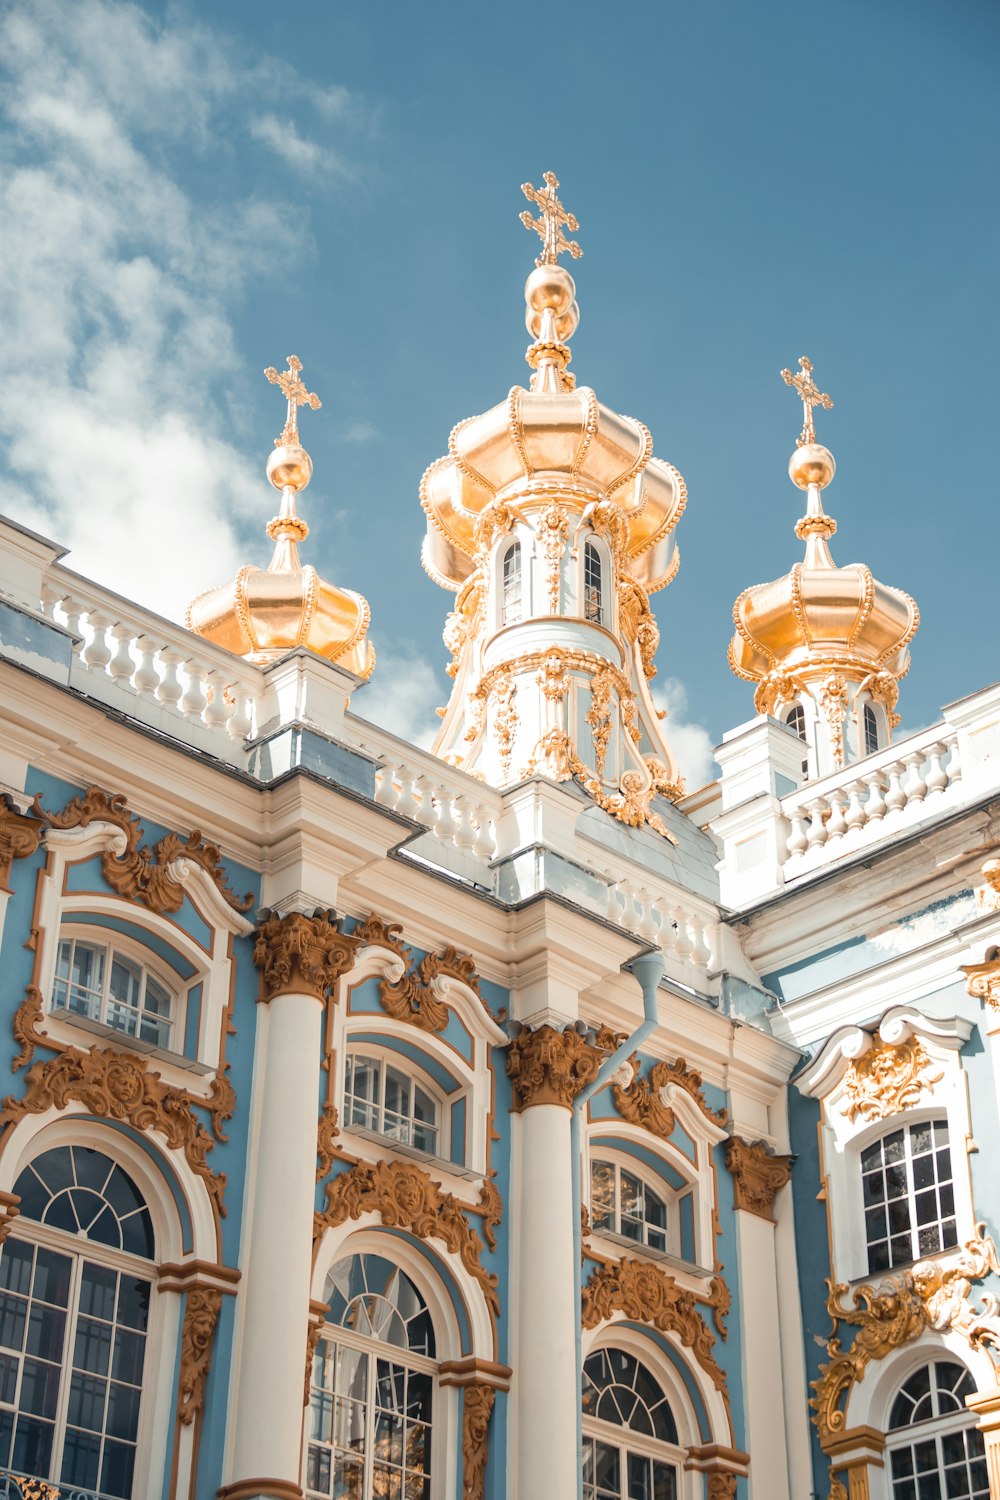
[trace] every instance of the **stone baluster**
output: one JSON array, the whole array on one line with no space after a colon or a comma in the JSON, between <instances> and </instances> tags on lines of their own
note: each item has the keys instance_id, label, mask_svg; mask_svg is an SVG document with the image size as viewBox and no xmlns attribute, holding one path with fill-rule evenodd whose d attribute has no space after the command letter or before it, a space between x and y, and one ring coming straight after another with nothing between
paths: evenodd
<instances>
[{"instance_id":1,"label":"stone baluster","mask_svg":"<svg viewBox=\"0 0 1000 1500\"><path fill-rule=\"evenodd\" d=\"M867 815L862 800L862 793L865 786L865 781L859 778L851 782L847 790L848 800L844 816L845 827L849 832L863 827L867 820Z\"/></svg>"},{"instance_id":2,"label":"stone baluster","mask_svg":"<svg viewBox=\"0 0 1000 1500\"><path fill-rule=\"evenodd\" d=\"M379 805L391 808L395 806L396 799L395 776L397 769L397 761L387 758L380 767L374 800Z\"/></svg>"},{"instance_id":3,"label":"stone baluster","mask_svg":"<svg viewBox=\"0 0 1000 1500\"><path fill-rule=\"evenodd\" d=\"M484 805L480 803L475 805L472 815L476 832L473 848L475 853L483 859L490 859L494 853L495 844L490 825L490 816Z\"/></svg>"},{"instance_id":4,"label":"stone baluster","mask_svg":"<svg viewBox=\"0 0 1000 1500\"><path fill-rule=\"evenodd\" d=\"M163 647L158 654L163 673L155 690L155 697L167 707L176 709L182 694L182 687L179 679L178 672L182 659L180 652L170 647Z\"/></svg>"},{"instance_id":5,"label":"stone baluster","mask_svg":"<svg viewBox=\"0 0 1000 1500\"><path fill-rule=\"evenodd\" d=\"M455 807L459 821L455 836L455 843L458 848L470 854L475 850L475 830L473 826L473 811L471 801L465 794L455 797Z\"/></svg>"},{"instance_id":6,"label":"stone baluster","mask_svg":"<svg viewBox=\"0 0 1000 1500\"><path fill-rule=\"evenodd\" d=\"M827 830L823 815L828 805L825 798L817 798L808 803L806 809L810 815L810 819L807 832L807 842L810 849L821 846L827 841Z\"/></svg>"},{"instance_id":7,"label":"stone baluster","mask_svg":"<svg viewBox=\"0 0 1000 1500\"><path fill-rule=\"evenodd\" d=\"M682 906L675 905L672 914L676 929L673 945L673 952L675 957L682 962L690 961L692 950L692 945L688 929L688 916Z\"/></svg>"},{"instance_id":8,"label":"stone baluster","mask_svg":"<svg viewBox=\"0 0 1000 1500\"><path fill-rule=\"evenodd\" d=\"M866 823L871 824L882 819L886 812L886 804L883 797L882 786L882 771L868 773L863 779L868 791L868 796L865 802Z\"/></svg>"},{"instance_id":9,"label":"stone baluster","mask_svg":"<svg viewBox=\"0 0 1000 1500\"><path fill-rule=\"evenodd\" d=\"M906 805L907 797L902 785L902 778L905 767L903 761L894 761L887 769L889 784L885 799L887 814L901 811Z\"/></svg>"},{"instance_id":10,"label":"stone baluster","mask_svg":"<svg viewBox=\"0 0 1000 1500\"><path fill-rule=\"evenodd\" d=\"M136 639L135 644L140 653L140 661L132 676L132 685L140 695L155 695L159 685L160 677L155 664L157 645L149 636L141 635Z\"/></svg>"},{"instance_id":11,"label":"stone baluster","mask_svg":"<svg viewBox=\"0 0 1000 1500\"><path fill-rule=\"evenodd\" d=\"M711 950L707 936L707 925L700 917L695 916L691 923L692 939L691 963L700 968L707 968L711 959Z\"/></svg>"},{"instance_id":12,"label":"stone baluster","mask_svg":"<svg viewBox=\"0 0 1000 1500\"><path fill-rule=\"evenodd\" d=\"M657 936L659 925L648 890L644 886L638 893L639 918L636 929L638 935L649 943Z\"/></svg>"},{"instance_id":13,"label":"stone baluster","mask_svg":"<svg viewBox=\"0 0 1000 1500\"><path fill-rule=\"evenodd\" d=\"M202 687L202 668L195 659L191 658L182 663L186 679L186 684L179 702L180 712L189 720L201 720L207 705L207 699Z\"/></svg>"},{"instance_id":14,"label":"stone baluster","mask_svg":"<svg viewBox=\"0 0 1000 1500\"><path fill-rule=\"evenodd\" d=\"M804 807L798 807L789 814L790 832L787 845L789 854L793 856L802 856L808 847L805 811Z\"/></svg>"},{"instance_id":15,"label":"stone baluster","mask_svg":"<svg viewBox=\"0 0 1000 1500\"><path fill-rule=\"evenodd\" d=\"M622 901L620 892L614 876L605 871L605 876L608 880L607 893L607 916L609 921L616 924L621 924Z\"/></svg>"},{"instance_id":16,"label":"stone baluster","mask_svg":"<svg viewBox=\"0 0 1000 1500\"><path fill-rule=\"evenodd\" d=\"M82 616L85 612L85 606L70 595L66 595L59 600L59 605L65 617L65 628L75 639L73 650L75 655L79 656L83 650L84 642L82 636L80 621Z\"/></svg>"},{"instance_id":17,"label":"stone baluster","mask_svg":"<svg viewBox=\"0 0 1000 1500\"><path fill-rule=\"evenodd\" d=\"M958 785L962 779L963 771L957 739L951 743L950 752L946 769L948 778L949 789Z\"/></svg>"},{"instance_id":18,"label":"stone baluster","mask_svg":"<svg viewBox=\"0 0 1000 1500\"><path fill-rule=\"evenodd\" d=\"M43 616L54 623L58 623L55 616L55 610L60 598L58 591L45 582L41 587L40 600L40 606Z\"/></svg>"},{"instance_id":19,"label":"stone baluster","mask_svg":"<svg viewBox=\"0 0 1000 1500\"><path fill-rule=\"evenodd\" d=\"M417 777L414 771L405 764L399 767L398 777L400 785L400 792L396 805L396 811L401 815L414 821L418 819L420 809L416 793L416 783Z\"/></svg>"},{"instance_id":20,"label":"stone baluster","mask_svg":"<svg viewBox=\"0 0 1000 1500\"><path fill-rule=\"evenodd\" d=\"M619 887L622 895L623 907L620 919L621 925L631 932L637 932L639 925L641 914L638 903L638 889L631 880L622 880Z\"/></svg>"},{"instance_id":21,"label":"stone baluster","mask_svg":"<svg viewBox=\"0 0 1000 1500\"><path fill-rule=\"evenodd\" d=\"M942 763L948 747L943 743L939 742L931 746L928 751L929 768L925 779L928 797L943 793L950 781Z\"/></svg>"},{"instance_id":22,"label":"stone baluster","mask_svg":"<svg viewBox=\"0 0 1000 1500\"><path fill-rule=\"evenodd\" d=\"M225 697L225 685L221 674L215 669L210 669L205 673L204 684L206 703L204 710L204 722L210 730L221 730L228 725L232 710Z\"/></svg>"},{"instance_id":23,"label":"stone baluster","mask_svg":"<svg viewBox=\"0 0 1000 1500\"><path fill-rule=\"evenodd\" d=\"M909 770L903 787L907 800L907 804L916 804L923 800L927 792L927 785L921 773L921 768L924 762L925 756L924 751L917 751L907 754L904 758L904 766Z\"/></svg>"},{"instance_id":24,"label":"stone baluster","mask_svg":"<svg viewBox=\"0 0 1000 1500\"><path fill-rule=\"evenodd\" d=\"M108 666L109 675L120 687L131 688L133 674L135 670L135 662L130 649L134 633L133 628L122 622L117 622L111 628L110 635L115 644L115 650Z\"/></svg>"},{"instance_id":25,"label":"stone baluster","mask_svg":"<svg viewBox=\"0 0 1000 1500\"><path fill-rule=\"evenodd\" d=\"M846 789L838 788L832 791L829 797L830 815L826 827L828 841L840 838L847 832L847 824L845 814L845 810L847 794Z\"/></svg>"},{"instance_id":26,"label":"stone baluster","mask_svg":"<svg viewBox=\"0 0 1000 1500\"><path fill-rule=\"evenodd\" d=\"M107 631L112 622L110 618L97 610L87 610L87 626L92 632L92 636L81 652L81 658L91 670L104 673L112 657L112 653L107 640Z\"/></svg>"},{"instance_id":27,"label":"stone baluster","mask_svg":"<svg viewBox=\"0 0 1000 1500\"><path fill-rule=\"evenodd\" d=\"M254 726L254 699L252 693L238 683L232 683L225 689L225 697L232 702L232 712L227 725L228 735L235 741L242 741L250 735Z\"/></svg>"},{"instance_id":28,"label":"stone baluster","mask_svg":"<svg viewBox=\"0 0 1000 1500\"><path fill-rule=\"evenodd\" d=\"M454 840L458 826L453 810L451 793L442 784L438 783L430 787L430 794L433 799L436 812L435 832L442 841L451 844Z\"/></svg>"}]
</instances>

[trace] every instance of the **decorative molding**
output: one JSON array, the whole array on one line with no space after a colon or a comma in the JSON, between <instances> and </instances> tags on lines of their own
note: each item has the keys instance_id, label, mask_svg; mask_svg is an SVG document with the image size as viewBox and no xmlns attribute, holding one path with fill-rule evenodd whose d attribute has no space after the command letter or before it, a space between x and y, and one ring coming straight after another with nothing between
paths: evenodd
<instances>
[{"instance_id":1,"label":"decorative molding","mask_svg":"<svg viewBox=\"0 0 1000 1500\"><path fill-rule=\"evenodd\" d=\"M38 1043L47 1044L41 1029L41 1023L43 1012L43 998L40 990L32 983L26 987L24 999L14 1013L12 1019L12 1028L14 1039L19 1045L20 1050L11 1063L11 1069L15 1072L28 1065L33 1059Z\"/></svg>"},{"instance_id":2,"label":"decorative molding","mask_svg":"<svg viewBox=\"0 0 1000 1500\"><path fill-rule=\"evenodd\" d=\"M39 813L49 827L58 830L86 827L95 822L113 824L121 833L102 855L102 872L107 883L119 894L161 914L181 910L186 894L184 884L175 878L169 867L173 861L186 861L199 867L231 908L240 913L248 912L255 899L253 892L239 898L227 884L220 848L201 839L199 831L194 831L185 839L174 833L168 833L151 848L141 844L144 831L139 819L128 811L124 793L112 794L92 785L81 795L73 798L60 813L51 814L38 806Z\"/></svg>"},{"instance_id":3,"label":"decorative molding","mask_svg":"<svg viewBox=\"0 0 1000 1500\"><path fill-rule=\"evenodd\" d=\"M648 1323L660 1331L676 1334L684 1347L690 1349L728 1405L728 1393L725 1375L714 1357L715 1338L698 1311L693 1295L679 1286L674 1277L654 1264L626 1257L619 1262L597 1266L584 1287L582 1295L582 1327L589 1330L621 1311L627 1319Z\"/></svg>"},{"instance_id":4,"label":"decorative molding","mask_svg":"<svg viewBox=\"0 0 1000 1500\"><path fill-rule=\"evenodd\" d=\"M728 1331L726 1320L731 1310L732 1300L730 1289L721 1274L724 1267L718 1264L711 1283L708 1297L704 1299L704 1303L711 1311L714 1326L720 1338L724 1341L728 1339Z\"/></svg>"},{"instance_id":5,"label":"decorative molding","mask_svg":"<svg viewBox=\"0 0 1000 1500\"><path fill-rule=\"evenodd\" d=\"M478 1207L482 1219L483 1235L490 1250L495 1252L497 1245L495 1229L502 1221L504 1209L502 1196L494 1181L498 1171L494 1168L488 1168L479 1194Z\"/></svg>"},{"instance_id":6,"label":"decorative molding","mask_svg":"<svg viewBox=\"0 0 1000 1500\"><path fill-rule=\"evenodd\" d=\"M613 1085L612 1096L616 1109L622 1118L665 1140L672 1135L675 1123L675 1112L665 1100L672 1086L683 1088L710 1122L722 1129L728 1124L727 1109L712 1110L702 1093L702 1076L681 1058L673 1062L659 1061L652 1064L644 1076L640 1076L640 1055L635 1052L628 1060L634 1074L629 1086Z\"/></svg>"},{"instance_id":7,"label":"decorative molding","mask_svg":"<svg viewBox=\"0 0 1000 1500\"><path fill-rule=\"evenodd\" d=\"M400 924L387 921L372 911L364 920L355 924L350 934L366 946L380 946L393 952L408 965L412 951L406 946L401 937L402 929Z\"/></svg>"},{"instance_id":8,"label":"decorative molding","mask_svg":"<svg viewBox=\"0 0 1000 1500\"><path fill-rule=\"evenodd\" d=\"M195 1284L187 1292L184 1318L182 1328L180 1366L178 1393L178 1418L183 1425L190 1425L203 1409L207 1377L210 1369L213 1339L224 1295L221 1288Z\"/></svg>"},{"instance_id":9,"label":"decorative molding","mask_svg":"<svg viewBox=\"0 0 1000 1500\"><path fill-rule=\"evenodd\" d=\"M764 1141L749 1142L732 1135L724 1145L725 1164L733 1179L735 1209L746 1211L770 1222L775 1222L772 1211L775 1194L791 1180L792 1156L776 1154Z\"/></svg>"},{"instance_id":10,"label":"decorative molding","mask_svg":"<svg viewBox=\"0 0 1000 1500\"><path fill-rule=\"evenodd\" d=\"M183 1151L191 1170L203 1180L218 1216L225 1216L223 1197L226 1175L212 1172L207 1163L207 1154L213 1147L213 1139L193 1114L188 1095L167 1085L143 1058L95 1045L87 1053L69 1047L54 1057L34 1064L26 1075L23 1099L8 1095L0 1105L0 1132L30 1114L43 1114L52 1107L61 1110L74 1099L95 1116L127 1123L140 1132L157 1130L165 1137L169 1148Z\"/></svg>"},{"instance_id":11,"label":"decorative molding","mask_svg":"<svg viewBox=\"0 0 1000 1500\"><path fill-rule=\"evenodd\" d=\"M308 1407L310 1402L312 1371L315 1354L329 1309L326 1303L316 1300L310 1300L307 1334L303 1402L303 1407Z\"/></svg>"},{"instance_id":12,"label":"decorative molding","mask_svg":"<svg viewBox=\"0 0 1000 1500\"><path fill-rule=\"evenodd\" d=\"M511 1042L506 1054L506 1069L513 1086L513 1111L519 1113L531 1106L547 1104L572 1109L574 1099L597 1075L605 1052L590 1043L573 1028L559 1031L547 1024L533 1030L523 1029Z\"/></svg>"},{"instance_id":13,"label":"decorative molding","mask_svg":"<svg viewBox=\"0 0 1000 1500\"><path fill-rule=\"evenodd\" d=\"M14 1221L20 1214L20 1196L6 1191L0 1191L0 1246L5 1241L13 1225Z\"/></svg>"},{"instance_id":14,"label":"decorative molding","mask_svg":"<svg viewBox=\"0 0 1000 1500\"><path fill-rule=\"evenodd\" d=\"M982 1000L987 1007L995 1011L1000 1011L1000 953L994 946L987 950L984 961L979 964L961 966L966 978L966 988L969 995Z\"/></svg>"},{"instance_id":15,"label":"decorative molding","mask_svg":"<svg viewBox=\"0 0 1000 1500\"><path fill-rule=\"evenodd\" d=\"M329 1100L324 1104L317 1131L317 1157L316 1180L318 1181L329 1173L337 1150L334 1141L340 1135L337 1107Z\"/></svg>"},{"instance_id":16,"label":"decorative molding","mask_svg":"<svg viewBox=\"0 0 1000 1500\"><path fill-rule=\"evenodd\" d=\"M866 1367L919 1337L928 1328L941 1332L951 1330L963 1336L971 1347L985 1350L996 1370L1000 1370L1000 1305L994 1295L984 1292L980 1309L970 1306L972 1284L1000 1271L996 1248L980 1222L976 1234L950 1264L928 1260L893 1278L862 1286L851 1294L851 1306L843 1305L850 1287L828 1281L827 1310L834 1327L826 1346L828 1362L820 1366L820 1376L811 1384L815 1395L809 1400L821 1445L827 1453L846 1431L846 1412L852 1387L864 1377ZM858 1328L850 1348L844 1352L838 1334L842 1322Z\"/></svg>"},{"instance_id":17,"label":"decorative molding","mask_svg":"<svg viewBox=\"0 0 1000 1500\"><path fill-rule=\"evenodd\" d=\"M0 1474L0 1480L11 1481L16 1485L20 1500L60 1500L61 1492L59 1488L42 1480L21 1474L11 1470L2 1470Z\"/></svg>"},{"instance_id":18,"label":"decorative molding","mask_svg":"<svg viewBox=\"0 0 1000 1500\"><path fill-rule=\"evenodd\" d=\"M737 1484L737 1475L731 1471L716 1472L708 1475L707 1500L735 1500Z\"/></svg>"},{"instance_id":19,"label":"decorative molding","mask_svg":"<svg viewBox=\"0 0 1000 1500\"><path fill-rule=\"evenodd\" d=\"M489 1448L489 1426L496 1395L495 1387L487 1383L473 1382L463 1386L462 1443L463 1487L463 1500L483 1500Z\"/></svg>"},{"instance_id":20,"label":"decorative molding","mask_svg":"<svg viewBox=\"0 0 1000 1500\"><path fill-rule=\"evenodd\" d=\"M296 1483L276 1478L254 1477L241 1480L221 1488L216 1492L217 1500L303 1500L303 1492L301 1486Z\"/></svg>"},{"instance_id":21,"label":"decorative molding","mask_svg":"<svg viewBox=\"0 0 1000 1500\"><path fill-rule=\"evenodd\" d=\"M20 813L8 793L0 793L0 892L10 893L10 881L13 860L32 856L39 847L44 829L44 823L35 808L29 813Z\"/></svg>"},{"instance_id":22,"label":"decorative molding","mask_svg":"<svg viewBox=\"0 0 1000 1500\"><path fill-rule=\"evenodd\" d=\"M442 975L448 975L462 982L479 996L479 981L472 958L449 946L439 955L428 953L395 983L384 977L379 984L380 1005L393 1019L410 1024L433 1034L446 1030L450 1013L449 1008L436 992L435 980ZM405 950L408 959L410 950Z\"/></svg>"},{"instance_id":23,"label":"decorative molding","mask_svg":"<svg viewBox=\"0 0 1000 1500\"><path fill-rule=\"evenodd\" d=\"M332 912L319 910L311 916L294 911L282 916L274 912L263 913L257 929L253 955L255 964L261 971L261 999L267 1003L284 994L306 994L322 1002L339 977L351 967L361 940L342 931Z\"/></svg>"},{"instance_id":24,"label":"decorative molding","mask_svg":"<svg viewBox=\"0 0 1000 1500\"><path fill-rule=\"evenodd\" d=\"M467 1272L478 1282L493 1314L499 1316L498 1277L486 1271L480 1257L485 1246L452 1195L443 1193L426 1172L410 1162L381 1160L373 1165L360 1163L334 1177L325 1187L325 1208L314 1216L314 1241L318 1241L324 1230L361 1217L367 1211L377 1212L386 1226L404 1229L420 1239L440 1239L451 1253L458 1255Z\"/></svg>"},{"instance_id":25,"label":"decorative molding","mask_svg":"<svg viewBox=\"0 0 1000 1500\"><path fill-rule=\"evenodd\" d=\"M867 1122L882 1120L914 1104L944 1076L942 1071L930 1074L934 1065L919 1037L914 1035L895 1042L876 1037L869 1049L851 1061L844 1078L844 1111L852 1125L859 1114Z\"/></svg>"}]
</instances>

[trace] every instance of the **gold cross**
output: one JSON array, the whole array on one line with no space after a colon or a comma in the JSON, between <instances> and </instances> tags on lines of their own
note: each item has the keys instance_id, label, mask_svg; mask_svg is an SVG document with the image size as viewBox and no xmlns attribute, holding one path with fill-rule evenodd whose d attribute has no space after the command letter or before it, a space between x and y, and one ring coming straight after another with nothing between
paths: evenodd
<instances>
[{"instance_id":1,"label":"gold cross","mask_svg":"<svg viewBox=\"0 0 1000 1500\"><path fill-rule=\"evenodd\" d=\"M543 243L542 253L536 260L536 266L557 264L559 255L567 252L575 259L579 259L584 252L575 241L567 239L563 233L563 226L572 232L579 231L579 224L575 216L566 212L555 193L560 183L551 171L543 173L544 190L537 190L531 183L522 183L521 188L524 195L542 211L540 217L536 218L527 210L521 212L520 218L525 227L538 233Z\"/></svg>"},{"instance_id":2,"label":"gold cross","mask_svg":"<svg viewBox=\"0 0 1000 1500\"><path fill-rule=\"evenodd\" d=\"M264 373L269 382L278 386L287 399L287 414L284 428L275 442L275 446L298 445L297 406L308 405L314 410L320 409L322 403L315 393L308 392L299 374L302 368L301 361L295 356L287 356L288 370L280 373L272 367L265 369Z\"/></svg>"},{"instance_id":3,"label":"gold cross","mask_svg":"<svg viewBox=\"0 0 1000 1500\"><path fill-rule=\"evenodd\" d=\"M820 406L827 410L832 409L834 405L832 398L827 394L820 392L812 377L813 363L806 357L801 357L799 361L800 373L794 374L788 369L783 369L780 373L782 378L787 385L796 389L803 403L804 413L804 424L797 442L799 447L815 443L816 439L813 417L813 407Z\"/></svg>"}]
</instances>

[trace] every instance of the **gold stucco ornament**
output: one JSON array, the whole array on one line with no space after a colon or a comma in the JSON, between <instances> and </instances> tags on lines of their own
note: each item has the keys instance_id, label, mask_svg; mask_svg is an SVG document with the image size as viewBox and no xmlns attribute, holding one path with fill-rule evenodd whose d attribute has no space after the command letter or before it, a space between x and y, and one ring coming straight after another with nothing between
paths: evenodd
<instances>
[{"instance_id":1,"label":"gold stucco ornament","mask_svg":"<svg viewBox=\"0 0 1000 1500\"><path fill-rule=\"evenodd\" d=\"M321 408L318 395L308 390L301 377L302 363L295 355L287 357L287 370L279 372L271 366L263 373L284 395L287 405L285 423L266 464L267 478L281 496L279 511L268 523L265 531L275 548L267 569L249 565L242 567L232 582L199 595L188 607L187 627L232 652L264 664L297 647L305 647L367 679L375 665L374 651L366 636L371 614L367 601L358 593L327 582L310 566L301 564L297 548L309 537L309 525L297 514L297 496L309 485L313 471L312 458L301 445L297 420L299 407Z\"/></svg>"}]
</instances>

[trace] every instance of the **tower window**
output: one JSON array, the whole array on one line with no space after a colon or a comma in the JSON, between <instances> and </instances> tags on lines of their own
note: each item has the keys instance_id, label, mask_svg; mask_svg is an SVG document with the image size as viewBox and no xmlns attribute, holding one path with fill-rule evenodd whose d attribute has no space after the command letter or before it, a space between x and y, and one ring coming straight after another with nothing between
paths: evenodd
<instances>
[{"instance_id":1,"label":"tower window","mask_svg":"<svg viewBox=\"0 0 1000 1500\"><path fill-rule=\"evenodd\" d=\"M504 555L502 565L502 625L510 624L520 619L522 614L522 559L520 542L514 541L508 547Z\"/></svg>"},{"instance_id":2,"label":"tower window","mask_svg":"<svg viewBox=\"0 0 1000 1500\"><path fill-rule=\"evenodd\" d=\"M947 1123L942 1120L910 1125L881 1137L861 1152L862 1184L869 1272L875 1273L931 1255L957 1245L953 1179Z\"/></svg>"},{"instance_id":3,"label":"tower window","mask_svg":"<svg viewBox=\"0 0 1000 1500\"><path fill-rule=\"evenodd\" d=\"M785 723L794 730L803 743L806 739L806 730L804 709L801 704L795 703L788 711L785 718Z\"/></svg>"},{"instance_id":4,"label":"tower window","mask_svg":"<svg viewBox=\"0 0 1000 1500\"><path fill-rule=\"evenodd\" d=\"M874 710L870 704L866 703L863 708L863 724L864 754L869 755L875 753L879 748L879 730L877 717Z\"/></svg>"},{"instance_id":5,"label":"tower window","mask_svg":"<svg viewBox=\"0 0 1000 1500\"><path fill-rule=\"evenodd\" d=\"M597 547L593 542L589 541L585 544L584 555L584 618L595 623L604 624L602 574L601 557Z\"/></svg>"}]
</instances>

